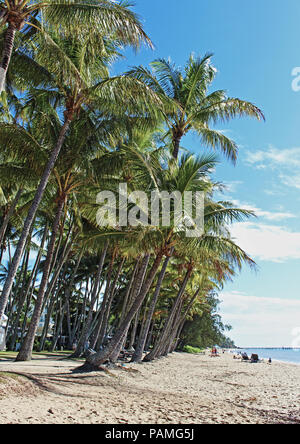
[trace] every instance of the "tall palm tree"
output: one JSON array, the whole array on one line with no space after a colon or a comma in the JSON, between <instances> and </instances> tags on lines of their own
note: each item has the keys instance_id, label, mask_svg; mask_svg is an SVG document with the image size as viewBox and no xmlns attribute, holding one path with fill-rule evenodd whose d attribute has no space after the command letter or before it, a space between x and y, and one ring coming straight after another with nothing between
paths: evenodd
<instances>
[{"instance_id":1,"label":"tall palm tree","mask_svg":"<svg viewBox=\"0 0 300 444\"><path fill-rule=\"evenodd\" d=\"M0 63L0 93L4 90L6 74L9 66L14 46L15 35L26 27L34 27L34 30L41 30L46 22L57 29L64 29L64 34L67 30L71 35L90 32L90 24L93 23L93 36L94 42L98 41L102 41L103 37L114 38L123 44L139 47L142 42L152 47L151 41L144 31L138 17L129 8L127 2L120 1L119 3L109 0L101 0L100 2L96 0L42 0L34 2L30 0L1 0L0 5L0 25L5 27L4 39L2 53L2 57ZM40 18L43 25L37 23L36 17Z\"/></svg>"},{"instance_id":2,"label":"tall palm tree","mask_svg":"<svg viewBox=\"0 0 300 444\"><path fill-rule=\"evenodd\" d=\"M139 164L140 174L130 174L130 185L139 189L143 183L143 188L149 192L160 185L162 190L166 190L172 191L177 190L181 192L198 190L202 191L212 189L207 180L207 174L215 164L215 158L212 156L203 157L196 159L191 156L182 159L180 165L173 165L172 173L165 169L157 160L159 150L145 152L132 144L127 147L128 159L128 167L135 172ZM169 256L173 249L172 240L174 233L179 231L175 219L170 227L164 228L161 226L157 228L151 227L144 230L142 228L140 233L144 234L141 243L147 244L148 239L148 251L145 252L141 269L141 284L134 299L132 304L129 308L125 318L118 328L110 342L104 350L88 358L86 368L93 368L98 366L110 358L124 337L124 332L128 331L130 323L141 307L151 287L158 272L164 256ZM150 261L150 268L147 276L145 278L145 270L147 269L149 261L149 252L153 252L153 260ZM138 239L137 234L134 238ZM135 179L137 182L135 186Z\"/></svg>"},{"instance_id":3,"label":"tall palm tree","mask_svg":"<svg viewBox=\"0 0 300 444\"><path fill-rule=\"evenodd\" d=\"M260 109L251 103L238 98L228 97L225 90L209 91L215 78L217 71L211 63L212 54L208 54L203 57L195 58L192 54L183 70L179 68L169 60L161 59L151 62L151 70L141 66L132 69L129 74L144 82L163 97L173 100L177 106L176 110L164 113L165 120L172 142L172 156L177 159L179 152L182 137L192 130L198 134L203 145L214 149L219 148L229 158L234 162L237 157L237 145L222 132L212 128L214 124L227 121L232 118L246 116L254 117L259 120L265 119Z\"/></svg>"},{"instance_id":4,"label":"tall palm tree","mask_svg":"<svg viewBox=\"0 0 300 444\"><path fill-rule=\"evenodd\" d=\"M126 76L108 77L107 69L90 47L86 47L82 41L66 38L55 42L56 34L52 37L46 33L38 35L39 49L33 56L35 61L41 66L41 70L46 73L44 77L47 82L48 89L34 89L31 94L39 99L45 106L54 100L59 111L63 118L53 147L52 147L33 201L28 213L14 256L11 268L3 289L0 301L0 314L4 313L8 298L24 248L29 231L42 198L51 173L64 143L71 125L80 124L79 115L88 116L88 110L96 109L100 110L100 118L113 115L121 116L130 112L138 116L151 113L155 114L160 99L141 82ZM7 147L11 144L16 144L14 140L16 132L19 142L21 133L28 140L33 140L32 136L27 134L26 130L13 125L3 124L0 128L2 136L1 143ZM35 135L44 141L43 125L39 128L35 128L40 133Z\"/></svg>"}]
</instances>

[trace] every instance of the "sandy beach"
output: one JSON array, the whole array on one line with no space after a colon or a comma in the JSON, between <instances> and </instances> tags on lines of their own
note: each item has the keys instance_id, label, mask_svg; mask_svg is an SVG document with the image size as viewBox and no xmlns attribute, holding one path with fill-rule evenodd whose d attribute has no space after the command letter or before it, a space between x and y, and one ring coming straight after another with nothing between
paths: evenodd
<instances>
[{"instance_id":1,"label":"sandy beach","mask_svg":"<svg viewBox=\"0 0 300 444\"><path fill-rule=\"evenodd\" d=\"M142 364L127 364L125 369L120 368L99 373L79 374L71 373L78 363L70 360L39 358L29 362L18 363L1 360L0 365L0 372L16 372L18 376L0 373L0 424L18 423L104 424L150 424L257 423L300 423L300 366L282 363L268 363L250 364L234 360L229 353L213 359L207 355L195 355L175 353L168 357L152 363Z\"/></svg>"}]
</instances>

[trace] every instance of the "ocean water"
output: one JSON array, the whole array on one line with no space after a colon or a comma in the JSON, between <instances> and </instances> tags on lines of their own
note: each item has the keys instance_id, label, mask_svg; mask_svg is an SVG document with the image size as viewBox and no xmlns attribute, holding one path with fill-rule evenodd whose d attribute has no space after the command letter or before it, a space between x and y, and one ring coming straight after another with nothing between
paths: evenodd
<instances>
[{"instance_id":1,"label":"ocean water","mask_svg":"<svg viewBox=\"0 0 300 444\"><path fill-rule=\"evenodd\" d=\"M246 352L250 358L252 353L257 354L261 360L262 358L267 359L270 358L275 361L280 361L289 363L300 364L300 349L279 349L281 348L275 349L270 349L266 348L262 349L250 348L252 349L245 348L247 349L243 349L235 350L235 352L239 351L240 352Z\"/></svg>"}]
</instances>

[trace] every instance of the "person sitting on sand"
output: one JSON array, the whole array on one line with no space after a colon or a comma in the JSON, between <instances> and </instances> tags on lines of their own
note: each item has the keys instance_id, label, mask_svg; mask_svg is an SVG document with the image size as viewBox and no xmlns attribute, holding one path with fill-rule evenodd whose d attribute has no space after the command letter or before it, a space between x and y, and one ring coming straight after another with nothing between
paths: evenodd
<instances>
[{"instance_id":1,"label":"person sitting on sand","mask_svg":"<svg viewBox=\"0 0 300 444\"><path fill-rule=\"evenodd\" d=\"M213 347L211 353L211 357L219 357L217 350L217 348L215 347Z\"/></svg>"}]
</instances>

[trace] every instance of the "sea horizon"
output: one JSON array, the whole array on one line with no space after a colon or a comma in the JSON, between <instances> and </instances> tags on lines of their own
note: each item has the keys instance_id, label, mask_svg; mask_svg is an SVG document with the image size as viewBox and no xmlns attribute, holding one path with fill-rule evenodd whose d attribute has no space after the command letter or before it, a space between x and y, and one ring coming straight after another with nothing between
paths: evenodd
<instances>
[{"instance_id":1,"label":"sea horizon","mask_svg":"<svg viewBox=\"0 0 300 444\"><path fill-rule=\"evenodd\" d=\"M249 355L253 354L258 354L259 358L264 359L272 359L272 361L295 364L300 365L300 348L298 347L243 347L239 347L230 350L238 350L241 352L245 351Z\"/></svg>"}]
</instances>

